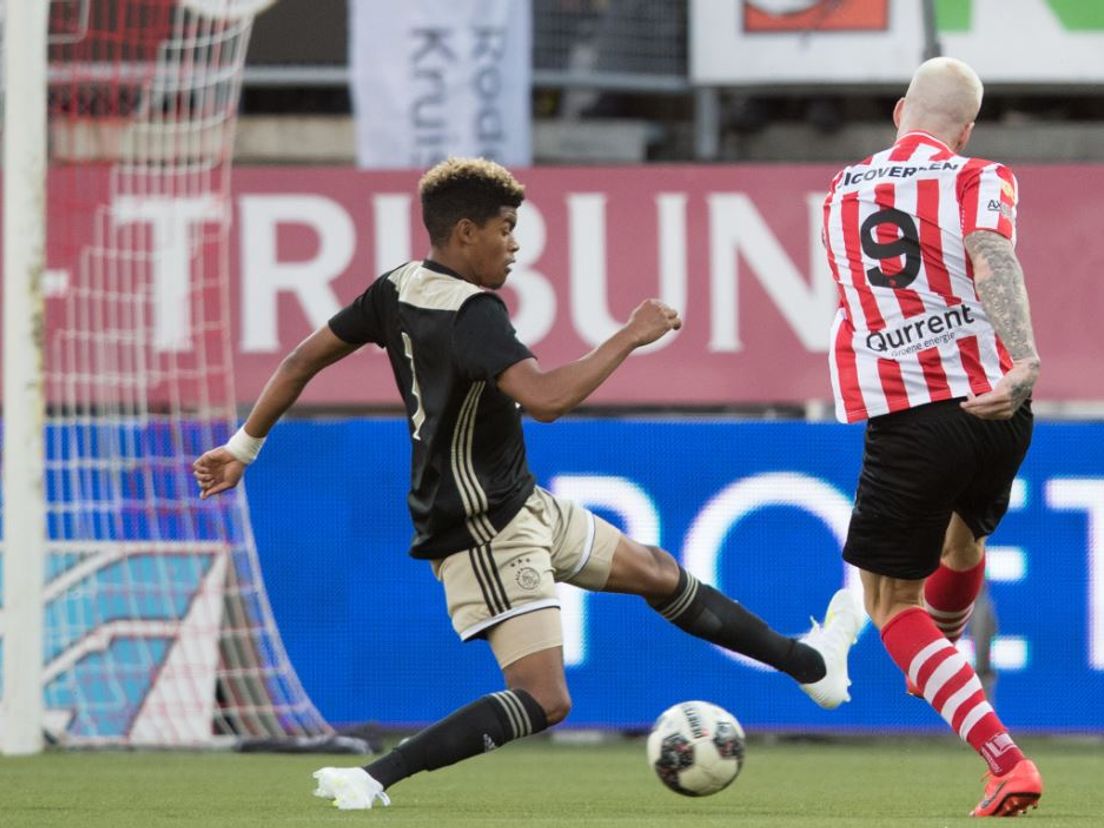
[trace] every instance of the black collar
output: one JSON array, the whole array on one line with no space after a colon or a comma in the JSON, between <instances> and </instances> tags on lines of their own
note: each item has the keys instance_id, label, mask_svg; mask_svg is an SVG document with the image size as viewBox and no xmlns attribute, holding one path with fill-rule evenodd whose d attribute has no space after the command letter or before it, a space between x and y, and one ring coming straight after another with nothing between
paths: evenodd
<instances>
[{"instance_id":1,"label":"black collar","mask_svg":"<svg viewBox=\"0 0 1104 828\"><path fill-rule=\"evenodd\" d=\"M431 259L426 259L422 261L422 266L432 271L466 281L460 274L438 262Z\"/></svg>"}]
</instances>

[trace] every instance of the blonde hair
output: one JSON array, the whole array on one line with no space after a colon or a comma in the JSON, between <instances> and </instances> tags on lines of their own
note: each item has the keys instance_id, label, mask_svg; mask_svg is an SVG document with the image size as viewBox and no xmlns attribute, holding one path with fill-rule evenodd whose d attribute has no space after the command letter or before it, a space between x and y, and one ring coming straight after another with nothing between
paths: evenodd
<instances>
[{"instance_id":1,"label":"blonde hair","mask_svg":"<svg viewBox=\"0 0 1104 828\"><path fill-rule=\"evenodd\" d=\"M943 129L960 129L975 120L979 112L984 92L983 85L976 73L968 64L950 57L937 57L924 62L916 71L906 92L905 99L909 107L909 126L916 128Z\"/></svg>"},{"instance_id":2,"label":"blonde hair","mask_svg":"<svg viewBox=\"0 0 1104 828\"><path fill-rule=\"evenodd\" d=\"M418 189L422 206L423 222L434 244L444 244L457 222L466 218L481 226L488 220L497 215L503 206L517 208L524 199L525 189L505 167L484 158L462 158L450 157L427 171L420 180Z\"/></svg>"}]
</instances>

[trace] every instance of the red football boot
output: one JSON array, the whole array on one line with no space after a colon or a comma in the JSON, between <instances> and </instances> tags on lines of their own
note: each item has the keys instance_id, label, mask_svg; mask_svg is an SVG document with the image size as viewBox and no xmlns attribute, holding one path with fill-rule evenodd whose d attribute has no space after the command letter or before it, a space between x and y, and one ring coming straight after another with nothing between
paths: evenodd
<instances>
[{"instance_id":1,"label":"red football boot","mask_svg":"<svg viewBox=\"0 0 1104 828\"><path fill-rule=\"evenodd\" d=\"M1026 813L1029 808L1036 808L1043 791L1043 782L1037 768L1031 760L1023 759L1004 775L996 775L990 772L985 775L986 783L983 797L970 816L1018 816Z\"/></svg>"}]
</instances>

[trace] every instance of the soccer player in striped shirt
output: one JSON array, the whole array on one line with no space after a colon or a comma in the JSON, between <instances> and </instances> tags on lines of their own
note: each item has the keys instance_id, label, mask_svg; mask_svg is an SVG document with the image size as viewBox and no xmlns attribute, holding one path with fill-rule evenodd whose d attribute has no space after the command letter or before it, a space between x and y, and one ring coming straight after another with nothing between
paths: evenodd
<instances>
[{"instance_id":1,"label":"soccer player in striped shirt","mask_svg":"<svg viewBox=\"0 0 1104 828\"><path fill-rule=\"evenodd\" d=\"M848 700L847 655L862 621L861 607L851 591L839 590L830 602L824 623L799 640L780 635L747 609L690 575L667 551L635 542L596 515L535 485L527 464L518 403L540 421L552 421L581 403L635 350L680 327L677 311L653 299L640 304L626 325L587 356L546 371L516 336L504 304L493 292L505 283L518 248L513 234L524 189L505 168L483 159L447 159L424 175L419 188L431 249L427 260L409 262L375 280L363 294L298 346L276 370L240 431L226 445L207 452L193 464L203 498L235 486L267 434L317 372L369 342L386 349L406 408L412 453L409 505L415 532L410 551L442 582L453 627L465 642L485 637L502 671L505 688L474 701L417 734L365 768L325 768L315 773L317 794L348 810L389 804L386 788L417 772L439 768L543 730L567 717L571 704L565 678L557 581L588 589L639 595L662 617L689 634L763 662L791 676L818 705L831 709Z\"/></svg>"},{"instance_id":2,"label":"soccer player in striped shirt","mask_svg":"<svg viewBox=\"0 0 1104 828\"><path fill-rule=\"evenodd\" d=\"M837 173L824 204L824 242L841 301L832 333L831 374L839 420L867 422L863 464L843 556L861 570L867 609L890 655L915 689L989 765L985 791L973 815L1017 815L1036 805L1044 787L1037 768L1020 750L990 704L975 671L952 643L961 633L983 578L985 540L1006 512L1013 481L1029 445L1032 427L1030 396L1040 368L1021 268L1014 250L1017 182L1009 168L963 154L982 100L982 84L970 66L948 57L922 63L894 111L897 143Z\"/></svg>"}]
</instances>

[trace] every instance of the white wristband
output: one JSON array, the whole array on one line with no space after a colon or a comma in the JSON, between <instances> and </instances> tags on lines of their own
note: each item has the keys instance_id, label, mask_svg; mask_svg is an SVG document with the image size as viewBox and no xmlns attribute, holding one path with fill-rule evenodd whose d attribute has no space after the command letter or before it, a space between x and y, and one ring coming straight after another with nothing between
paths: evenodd
<instances>
[{"instance_id":1,"label":"white wristband","mask_svg":"<svg viewBox=\"0 0 1104 828\"><path fill-rule=\"evenodd\" d=\"M258 456L266 438L258 438L250 436L242 427L225 443L225 448L238 460L247 465L253 462Z\"/></svg>"}]
</instances>

